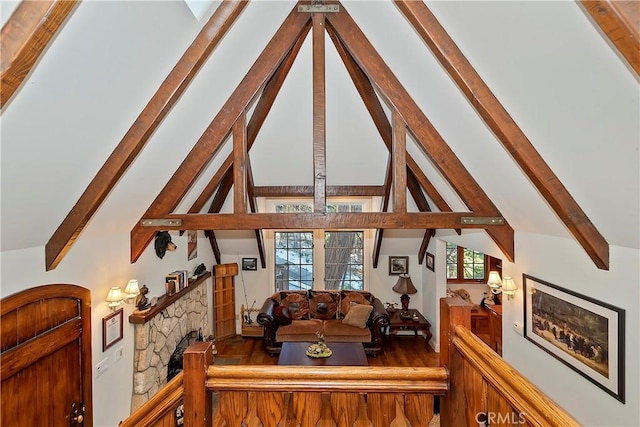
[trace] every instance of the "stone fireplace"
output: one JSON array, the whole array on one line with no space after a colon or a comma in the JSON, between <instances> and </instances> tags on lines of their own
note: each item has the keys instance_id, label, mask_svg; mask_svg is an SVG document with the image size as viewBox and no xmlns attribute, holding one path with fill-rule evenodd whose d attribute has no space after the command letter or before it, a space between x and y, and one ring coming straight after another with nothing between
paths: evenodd
<instances>
[{"instance_id":1,"label":"stone fireplace","mask_svg":"<svg viewBox=\"0 0 640 427\"><path fill-rule=\"evenodd\" d=\"M207 308L208 301L207 294L206 278L211 277L208 273L171 297L161 297L156 306L151 308L150 312L139 315L135 314L130 317L131 323L135 323L134 334L135 349L134 354L133 391L131 402L131 413L137 409L167 383L168 366L172 355L183 338L195 332L206 337L210 335L210 328L208 323Z\"/></svg>"}]
</instances>

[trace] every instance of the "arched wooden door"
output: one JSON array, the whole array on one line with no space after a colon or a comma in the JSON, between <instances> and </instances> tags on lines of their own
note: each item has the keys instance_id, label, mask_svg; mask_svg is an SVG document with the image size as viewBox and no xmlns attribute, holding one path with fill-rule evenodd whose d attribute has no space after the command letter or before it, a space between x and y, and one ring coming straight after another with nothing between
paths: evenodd
<instances>
[{"instance_id":1,"label":"arched wooden door","mask_svg":"<svg viewBox=\"0 0 640 427\"><path fill-rule=\"evenodd\" d=\"M74 427L81 426L92 427L91 312L90 291L79 286L66 284L42 285L5 297L0 305L1 377L1 406L0 413L2 426L21 426Z\"/></svg>"}]
</instances>

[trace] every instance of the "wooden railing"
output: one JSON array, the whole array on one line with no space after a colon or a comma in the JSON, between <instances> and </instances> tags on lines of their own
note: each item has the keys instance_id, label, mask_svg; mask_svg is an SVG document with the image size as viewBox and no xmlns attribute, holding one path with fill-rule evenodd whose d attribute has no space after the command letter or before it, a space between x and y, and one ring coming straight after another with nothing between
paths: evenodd
<instances>
[{"instance_id":1,"label":"wooden railing","mask_svg":"<svg viewBox=\"0 0 640 427\"><path fill-rule=\"evenodd\" d=\"M217 426L317 426L343 426L362 425L387 426L427 426L433 415L433 395L443 395L448 391L447 373L444 368L436 367L426 368L356 367L266 366L218 366L209 364L211 348L211 343L195 343L184 353L185 371L185 397L185 425L190 427ZM217 392L220 400L214 412L210 405L212 392Z\"/></svg>"},{"instance_id":2,"label":"wooden railing","mask_svg":"<svg viewBox=\"0 0 640 427\"><path fill-rule=\"evenodd\" d=\"M506 362L479 338L470 332L471 306L461 300L457 299L441 299L441 365L447 367L450 373L450 391L441 401L441 426L463 426L482 425L499 426L504 425L551 426L558 427L579 425L579 423L534 385Z\"/></svg>"},{"instance_id":3,"label":"wooden railing","mask_svg":"<svg viewBox=\"0 0 640 427\"><path fill-rule=\"evenodd\" d=\"M544 426L575 426L580 424L468 330L471 320L471 306L459 299L442 299L441 304L441 368L263 366L243 365L213 366L212 342L198 342L189 347L184 354L184 389L181 374L122 424L122 427L137 426L172 426L175 408L184 399L184 423L185 427L240 426L374 426L427 426L433 416L434 396L440 395L440 426L513 425ZM214 408L212 394L217 394L217 403Z\"/></svg>"},{"instance_id":4,"label":"wooden railing","mask_svg":"<svg viewBox=\"0 0 640 427\"><path fill-rule=\"evenodd\" d=\"M182 404L184 392L183 381L183 374L182 372L177 375L153 396L126 419L119 424L119 427L149 427L153 426L172 427L176 426L176 409Z\"/></svg>"}]
</instances>

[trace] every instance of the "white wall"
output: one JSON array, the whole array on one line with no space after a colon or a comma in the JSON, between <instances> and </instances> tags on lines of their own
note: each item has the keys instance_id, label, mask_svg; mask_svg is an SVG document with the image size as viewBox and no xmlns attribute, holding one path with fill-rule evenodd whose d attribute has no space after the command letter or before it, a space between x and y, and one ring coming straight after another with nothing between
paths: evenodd
<instances>
[{"instance_id":1,"label":"white wall","mask_svg":"<svg viewBox=\"0 0 640 427\"><path fill-rule=\"evenodd\" d=\"M119 286L123 289L129 279L135 278L150 289L148 297L161 296L164 292L164 275L178 269L194 269L197 264L204 263L209 271L213 262L212 252L208 240L199 233L198 246L198 258L187 262L187 247L186 234L181 237L172 232L173 241L179 246L175 252L167 252L162 260L156 256L152 242L136 264L129 264L129 234L108 235L100 237L79 239L56 269L45 273L44 247L2 252L0 261L2 265L0 295L4 297L24 289L44 284L57 284L66 283L79 285L91 290L92 312L91 323L92 334L93 396L94 423L95 427L114 427L129 415L133 380L133 325L128 322L128 317L133 311L133 304L123 304L124 310L123 340L102 352L102 318L111 312L104 300L110 287ZM108 370L99 377L95 377L95 364L107 358ZM115 362L115 350L123 348L123 358ZM211 296L211 280L208 280L208 291Z\"/></svg>"}]
</instances>

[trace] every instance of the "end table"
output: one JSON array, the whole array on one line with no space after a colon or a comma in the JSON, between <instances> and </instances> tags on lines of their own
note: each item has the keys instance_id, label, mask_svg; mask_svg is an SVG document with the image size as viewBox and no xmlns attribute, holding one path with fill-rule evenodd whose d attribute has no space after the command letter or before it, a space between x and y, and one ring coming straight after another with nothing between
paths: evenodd
<instances>
[{"instance_id":1,"label":"end table","mask_svg":"<svg viewBox=\"0 0 640 427\"><path fill-rule=\"evenodd\" d=\"M393 338L399 331L406 330L413 330L416 337L419 330L424 337L426 350L430 351L429 342L432 336L430 329L430 324L422 314L417 309L410 309L408 310L397 310L393 313L389 313L390 317L390 322L388 328L388 334L390 346L393 347ZM416 319L418 320L414 320L414 314Z\"/></svg>"}]
</instances>

